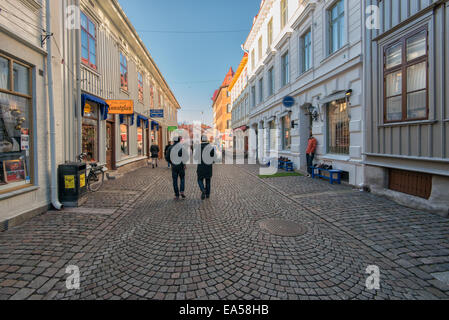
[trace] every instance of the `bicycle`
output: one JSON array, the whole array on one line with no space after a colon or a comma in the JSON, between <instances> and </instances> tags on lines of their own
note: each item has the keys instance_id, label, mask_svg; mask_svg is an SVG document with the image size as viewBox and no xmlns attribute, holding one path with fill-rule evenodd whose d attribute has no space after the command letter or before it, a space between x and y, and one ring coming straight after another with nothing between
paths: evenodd
<instances>
[{"instance_id":1,"label":"bicycle","mask_svg":"<svg viewBox=\"0 0 449 320\"><path fill-rule=\"evenodd\" d=\"M88 174L86 183L89 191L94 192L95 192L99 191L102 186L104 182L104 178L106 166L104 165L100 165L97 163L91 163L87 164L87 170L89 170L89 174ZM87 153L83 153L78 156L78 161L81 162L87 157Z\"/></svg>"}]
</instances>

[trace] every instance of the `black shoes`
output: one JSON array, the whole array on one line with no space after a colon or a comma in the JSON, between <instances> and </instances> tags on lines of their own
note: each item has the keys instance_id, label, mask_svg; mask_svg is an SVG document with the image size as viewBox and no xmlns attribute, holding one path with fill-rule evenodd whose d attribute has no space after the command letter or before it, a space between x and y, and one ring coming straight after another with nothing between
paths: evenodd
<instances>
[{"instance_id":1,"label":"black shoes","mask_svg":"<svg viewBox=\"0 0 449 320\"><path fill-rule=\"evenodd\" d=\"M187 198L186 197L184 193L181 193L182 200L183 199Z\"/></svg>"},{"instance_id":2,"label":"black shoes","mask_svg":"<svg viewBox=\"0 0 449 320\"><path fill-rule=\"evenodd\" d=\"M205 200L206 198L206 194L204 193L202 193L201 198L201 200Z\"/></svg>"}]
</instances>

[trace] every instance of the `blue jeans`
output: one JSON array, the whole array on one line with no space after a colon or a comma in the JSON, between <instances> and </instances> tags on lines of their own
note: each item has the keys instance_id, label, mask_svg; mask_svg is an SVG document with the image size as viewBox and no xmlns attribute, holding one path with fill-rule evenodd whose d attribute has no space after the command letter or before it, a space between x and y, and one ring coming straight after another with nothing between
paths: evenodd
<instances>
[{"instance_id":1,"label":"blue jeans","mask_svg":"<svg viewBox=\"0 0 449 320\"><path fill-rule=\"evenodd\" d=\"M209 178L203 178L205 179L199 178L198 181L199 186L202 193L207 194L205 195L209 196L211 192L211 179ZM204 179L206 183L206 187L204 184Z\"/></svg>"},{"instance_id":2,"label":"blue jeans","mask_svg":"<svg viewBox=\"0 0 449 320\"><path fill-rule=\"evenodd\" d=\"M185 174L184 172L180 172L172 171L173 186L174 188L175 196L179 198L180 192L183 193L184 193L185 187ZM179 191L178 184L178 176L180 179L180 189Z\"/></svg>"},{"instance_id":3,"label":"blue jeans","mask_svg":"<svg viewBox=\"0 0 449 320\"><path fill-rule=\"evenodd\" d=\"M312 174L312 169L309 167L313 166L313 162L315 155L316 154L310 154L312 155L306 154L307 162L307 172L310 174Z\"/></svg>"}]
</instances>

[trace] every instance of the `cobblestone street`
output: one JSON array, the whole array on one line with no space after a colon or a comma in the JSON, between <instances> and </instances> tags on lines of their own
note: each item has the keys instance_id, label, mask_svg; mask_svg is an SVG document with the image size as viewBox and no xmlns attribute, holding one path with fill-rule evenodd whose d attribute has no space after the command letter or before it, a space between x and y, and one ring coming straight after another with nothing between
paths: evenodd
<instances>
[{"instance_id":1,"label":"cobblestone street","mask_svg":"<svg viewBox=\"0 0 449 320\"><path fill-rule=\"evenodd\" d=\"M165 167L156 169L141 168L115 180L107 181L100 192L91 194L83 207L49 212L0 234L0 299L259 299L449 299L449 286L441 278L449 269L449 220L432 214L403 207L389 200L343 186L332 186L326 181L310 179L302 176L265 179L258 179L258 167L245 165L231 166L215 165L211 199L201 201L194 166L187 167L186 200L173 201L170 170ZM269 219L296 222L303 232L296 236L280 236L268 232L261 223ZM78 266L81 273L80 290L66 290L66 268L69 264ZM380 267L380 290L368 290L365 285L367 277L366 268L371 265Z\"/></svg>"}]
</instances>

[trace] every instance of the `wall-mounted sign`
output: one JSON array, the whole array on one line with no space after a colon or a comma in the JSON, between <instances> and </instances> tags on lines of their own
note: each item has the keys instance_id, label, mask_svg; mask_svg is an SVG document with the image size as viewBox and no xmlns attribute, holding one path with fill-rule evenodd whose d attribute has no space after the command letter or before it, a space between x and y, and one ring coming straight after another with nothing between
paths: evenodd
<instances>
[{"instance_id":1,"label":"wall-mounted sign","mask_svg":"<svg viewBox=\"0 0 449 320\"><path fill-rule=\"evenodd\" d=\"M150 117L153 118L164 118L164 109L154 109L150 110Z\"/></svg>"},{"instance_id":2,"label":"wall-mounted sign","mask_svg":"<svg viewBox=\"0 0 449 320\"><path fill-rule=\"evenodd\" d=\"M177 130L179 128L176 126L168 126L167 130L169 131L167 132L172 132Z\"/></svg>"},{"instance_id":3,"label":"wall-mounted sign","mask_svg":"<svg viewBox=\"0 0 449 320\"><path fill-rule=\"evenodd\" d=\"M294 98L290 96L286 96L283 100L283 104L286 108L290 108L294 106L295 102Z\"/></svg>"},{"instance_id":4,"label":"wall-mounted sign","mask_svg":"<svg viewBox=\"0 0 449 320\"><path fill-rule=\"evenodd\" d=\"M111 114L125 114L123 115L129 114L133 114L134 112L134 105L133 100L106 100L106 102L109 106L109 110L108 113Z\"/></svg>"}]
</instances>

